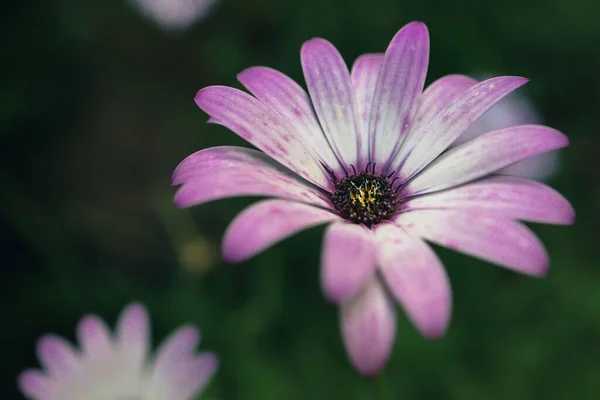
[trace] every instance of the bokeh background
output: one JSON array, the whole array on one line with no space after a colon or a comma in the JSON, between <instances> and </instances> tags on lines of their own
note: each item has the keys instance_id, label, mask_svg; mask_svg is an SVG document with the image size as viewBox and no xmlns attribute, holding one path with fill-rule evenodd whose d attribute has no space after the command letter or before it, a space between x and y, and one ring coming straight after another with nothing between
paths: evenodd
<instances>
[{"instance_id":1,"label":"bokeh background","mask_svg":"<svg viewBox=\"0 0 600 400\"><path fill-rule=\"evenodd\" d=\"M235 75L248 66L269 65L303 82L298 52L303 41L318 35L335 43L349 63L361 53L383 51L399 27L415 19L427 22L432 40L428 82L449 73L524 75L532 81L520 92L531 99L547 124L567 133L573 144L561 153L558 173L548 182L570 199L579 216L574 227L532 226L548 247L553 266L545 280L526 277L437 247L453 284L455 306L451 326L443 340L425 341L401 315L395 347L385 375L392 399L504 399L600 399L600 213L596 210L600 201L600 45L600 3L594 0L414 1L384 0L219 0L200 19L180 24L159 24L125 0L27 0L5 4L0 26L2 49L0 100L0 284L1 337L0 399L19 399L14 377L25 367L37 366L33 344L42 333L55 332L73 340L76 321L87 312L99 313L112 325L119 311L134 299L147 305L152 315L155 344L182 323L191 322L203 329L202 347L219 353L222 366L205 394L209 399L377 399L378 382L359 377L347 361L340 338L337 311L320 293L318 275L322 227L303 232L241 265L229 265L220 260L220 239L229 221L254 199L230 199L179 211L172 204L171 172L183 157L206 146L245 143L223 127L206 124L207 117L193 103L194 92L208 84L236 85Z\"/></svg>"}]
</instances>

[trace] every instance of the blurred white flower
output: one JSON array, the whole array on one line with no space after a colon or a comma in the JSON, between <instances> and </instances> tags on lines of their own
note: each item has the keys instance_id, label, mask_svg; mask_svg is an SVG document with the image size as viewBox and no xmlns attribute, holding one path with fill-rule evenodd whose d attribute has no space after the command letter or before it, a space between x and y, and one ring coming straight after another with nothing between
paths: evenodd
<instances>
[{"instance_id":1,"label":"blurred white flower","mask_svg":"<svg viewBox=\"0 0 600 400\"><path fill-rule=\"evenodd\" d=\"M218 360L214 353L197 353L195 349L200 339L198 330L192 326L181 327L165 340L154 357L150 357L149 317L145 308L139 304L132 304L122 312L113 335L103 320L94 315L86 315L79 323L77 330L79 348L75 348L65 340L55 335L45 335L38 342L37 351L43 370L26 370L19 376L18 384L26 398L37 400L116 400L133 399L156 400L190 400L201 391L216 371Z\"/></svg>"},{"instance_id":2,"label":"blurred white flower","mask_svg":"<svg viewBox=\"0 0 600 400\"><path fill-rule=\"evenodd\" d=\"M495 130L505 128L516 125L531 124L543 124L542 116L536 111L532 103L525 97L517 93L513 92L498 103L481 117L462 135L457 140L452 147L485 133ZM546 180L552 177L556 172L559 165L558 152L549 152L540 154L523 160L501 170L497 173L505 174L538 180Z\"/></svg>"},{"instance_id":3,"label":"blurred white flower","mask_svg":"<svg viewBox=\"0 0 600 400\"><path fill-rule=\"evenodd\" d=\"M187 28L197 21L203 18L207 13L216 0L129 0L141 14L154 21L163 28L169 30L182 30Z\"/></svg>"}]
</instances>

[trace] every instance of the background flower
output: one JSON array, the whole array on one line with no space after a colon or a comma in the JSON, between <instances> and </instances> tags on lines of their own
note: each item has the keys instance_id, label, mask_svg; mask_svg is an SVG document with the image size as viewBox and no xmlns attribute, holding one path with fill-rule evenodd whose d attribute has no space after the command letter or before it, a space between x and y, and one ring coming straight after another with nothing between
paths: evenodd
<instances>
[{"instance_id":1,"label":"background flower","mask_svg":"<svg viewBox=\"0 0 600 400\"><path fill-rule=\"evenodd\" d=\"M185 400L194 399L215 373L218 362L214 353L194 353L200 338L198 330L192 326L186 326L178 329L162 343L153 357L148 354L150 345L148 313L145 308L137 303L125 308L119 318L114 335L108 329L103 320L94 315L87 315L79 323L77 329L79 348L75 349L66 341L59 336L47 335L38 340L37 354L44 370L28 370L19 376L19 386L25 397L37 400L77 400L81 399L98 400L118 399Z\"/></svg>"},{"instance_id":2,"label":"background flower","mask_svg":"<svg viewBox=\"0 0 600 400\"><path fill-rule=\"evenodd\" d=\"M154 21L164 29L173 30L183 30L204 17L213 5L216 0L128 0L141 14Z\"/></svg>"}]
</instances>

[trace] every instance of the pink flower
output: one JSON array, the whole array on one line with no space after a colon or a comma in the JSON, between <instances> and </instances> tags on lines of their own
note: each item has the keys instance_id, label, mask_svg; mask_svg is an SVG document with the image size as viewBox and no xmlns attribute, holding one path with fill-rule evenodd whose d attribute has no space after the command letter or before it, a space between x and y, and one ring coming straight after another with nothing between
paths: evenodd
<instances>
[{"instance_id":1,"label":"pink flower","mask_svg":"<svg viewBox=\"0 0 600 400\"><path fill-rule=\"evenodd\" d=\"M172 184L181 185L174 202L182 208L226 197L253 195L275 197L254 204L237 216L228 228L223 241L224 258L239 263L300 230L326 223L321 270L322 287L327 297L341 306L341 330L351 362L364 375L376 374L387 362L395 333L395 302L399 303L417 328L426 338L440 337L447 328L451 311L451 288L443 266L425 240L445 246L529 275L542 276L548 271L548 256L538 238L517 220L569 225L574 219L574 210L562 196L547 186L520 178L490 175L499 169L531 156L567 146L569 140L561 133L546 126L526 125L497 130L445 151L475 120L506 95L528 81L521 77L499 77L480 82L459 74L442 77L423 91L429 55L429 36L425 24L416 21L403 27L393 38L385 54L365 54L356 60L350 72L334 45L320 38L307 41L301 49L301 61L310 96L296 83L280 72L264 67L252 67L237 76L253 96L231 87L213 86L199 90L194 101L211 117L210 122L224 125L262 151L236 147L211 147L189 156L175 170Z\"/></svg>"},{"instance_id":2,"label":"pink flower","mask_svg":"<svg viewBox=\"0 0 600 400\"><path fill-rule=\"evenodd\" d=\"M148 355L150 343L148 313L142 305L133 304L125 308L118 320L114 338L102 319L93 315L85 316L78 325L77 334L81 349L75 349L65 339L52 335L46 335L39 340L37 351L43 370L27 370L20 375L18 381L20 389L27 398L39 400L108 400L131 399L158 400L187 400L193 398L208 382L216 370L218 362L213 353L196 353L195 348L199 341L199 331L191 326L182 327L172 334L159 348L154 358L150 360Z\"/></svg>"}]
</instances>

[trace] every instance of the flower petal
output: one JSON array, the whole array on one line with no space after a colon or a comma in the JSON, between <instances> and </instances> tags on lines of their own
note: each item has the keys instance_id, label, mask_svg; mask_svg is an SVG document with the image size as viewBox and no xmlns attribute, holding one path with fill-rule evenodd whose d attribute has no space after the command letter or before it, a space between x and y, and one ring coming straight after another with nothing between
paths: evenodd
<instances>
[{"instance_id":1,"label":"flower petal","mask_svg":"<svg viewBox=\"0 0 600 400\"><path fill-rule=\"evenodd\" d=\"M189 324L179 329L172 334L160 345L151 373L151 378L146 389L146 395L149 400L160 400L166 398L177 400L186 400L192 398L204 386L214 373L218 365L218 361L215 355L211 353L194 354L200 338L199 330Z\"/></svg>"},{"instance_id":2,"label":"flower petal","mask_svg":"<svg viewBox=\"0 0 600 400\"><path fill-rule=\"evenodd\" d=\"M232 222L225 233L222 246L224 258L231 262L241 262L253 256L274 244L302 230L341 218L327 210L304 204L283 200L273 199L258 202L241 212Z\"/></svg>"},{"instance_id":3,"label":"flower petal","mask_svg":"<svg viewBox=\"0 0 600 400\"><path fill-rule=\"evenodd\" d=\"M343 222L330 224L325 233L322 255L321 281L324 293L331 300L336 303L344 301L357 292L365 283L376 267L376 258L372 232L361 225Z\"/></svg>"},{"instance_id":4,"label":"flower petal","mask_svg":"<svg viewBox=\"0 0 600 400\"><path fill-rule=\"evenodd\" d=\"M498 173L507 175L518 176L523 178L541 181L546 181L556 174L560 166L560 156L558 152L549 152L536 155L525 159L500 170Z\"/></svg>"},{"instance_id":5,"label":"flower petal","mask_svg":"<svg viewBox=\"0 0 600 400\"><path fill-rule=\"evenodd\" d=\"M406 187L406 193L415 194L430 192L444 189L477 179L530 156L568 146L568 139L561 133L551 128L537 125L522 125L499 130L486 134L464 143L448 151L433 162Z\"/></svg>"},{"instance_id":6,"label":"flower petal","mask_svg":"<svg viewBox=\"0 0 600 400\"><path fill-rule=\"evenodd\" d=\"M225 126L279 162L313 183L324 188L329 186L327 174L315 159L314 153L305 147L304 141L294 129L278 115L267 106L249 94L230 87L220 86L210 86L199 91L195 98L196 104L204 111L212 117L214 122Z\"/></svg>"},{"instance_id":7,"label":"flower petal","mask_svg":"<svg viewBox=\"0 0 600 400\"><path fill-rule=\"evenodd\" d=\"M369 118L379 71L383 62L384 56L383 52L375 54L368 54L362 55L355 60L351 70L351 77L357 102L360 118L364 132L368 132L368 126Z\"/></svg>"},{"instance_id":8,"label":"flower petal","mask_svg":"<svg viewBox=\"0 0 600 400\"><path fill-rule=\"evenodd\" d=\"M41 363L51 376L62 376L71 374L77 369L79 362L77 355L70 343L60 337L53 335L45 335L38 342L37 353Z\"/></svg>"},{"instance_id":9,"label":"flower petal","mask_svg":"<svg viewBox=\"0 0 600 400\"><path fill-rule=\"evenodd\" d=\"M427 28L423 22L413 22L405 26L395 35L386 51L384 60L379 73L369 120L369 132L371 161L377 162L382 167L388 167L392 155L396 153L406 136L411 126L424 85L429 59L429 36Z\"/></svg>"},{"instance_id":10,"label":"flower petal","mask_svg":"<svg viewBox=\"0 0 600 400\"><path fill-rule=\"evenodd\" d=\"M396 313L392 302L376 276L373 275L364 287L348 301L341 306L341 329L346 350L353 365L362 375L373 376L383 369L390 355L396 331Z\"/></svg>"},{"instance_id":11,"label":"flower petal","mask_svg":"<svg viewBox=\"0 0 600 400\"><path fill-rule=\"evenodd\" d=\"M492 107L464 132L451 146L451 148L488 132L513 126L527 124L541 124L543 119L530 101L519 93L514 92L504 98ZM541 181L547 180L556 173L559 163L559 154L555 152L550 152L537 155L523 160L509 166L497 172L504 175L520 176L524 178Z\"/></svg>"},{"instance_id":12,"label":"flower petal","mask_svg":"<svg viewBox=\"0 0 600 400\"><path fill-rule=\"evenodd\" d=\"M143 398L149 400L161 400L165 399L176 400L188 400L196 397L199 392L203 389L215 373L218 366L218 359L213 353L204 353L194 356L189 355L185 358L173 359L168 367L154 372L151 376L149 383L144 389Z\"/></svg>"},{"instance_id":13,"label":"flower petal","mask_svg":"<svg viewBox=\"0 0 600 400\"><path fill-rule=\"evenodd\" d=\"M48 376L37 370L26 370L20 374L17 380L19 388L25 397L32 399L53 399L53 393L54 381Z\"/></svg>"},{"instance_id":14,"label":"flower petal","mask_svg":"<svg viewBox=\"0 0 600 400\"><path fill-rule=\"evenodd\" d=\"M124 358L122 362L126 364L128 370L134 373L139 373L141 367L147 356L150 344L149 319L148 313L144 306L140 304L134 303L126 307L122 312L118 320L116 329L117 333L116 339L119 352Z\"/></svg>"},{"instance_id":15,"label":"flower petal","mask_svg":"<svg viewBox=\"0 0 600 400\"><path fill-rule=\"evenodd\" d=\"M321 125L330 144L347 171L351 170L351 164L360 169L366 160L362 160L361 155L366 154L367 148L366 134L362 129L358 117L358 110L350 76L348 69L343 59L335 47L325 39L315 38L304 43L301 50L301 63L309 93L315 110Z\"/></svg>"},{"instance_id":16,"label":"flower petal","mask_svg":"<svg viewBox=\"0 0 600 400\"><path fill-rule=\"evenodd\" d=\"M180 163L173 175L173 184L184 184L177 193L174 202L179 207L187 207L219 199L237 196L269 196L280 197L330 208L330 203L321 190L301 181L299 177L284 167L277 164L265 154L255 150L232 146L224 146L204 149L189 156Z\"/></svg>"},{"instance_id":17,"label":"flower petal","mask_svg":"<svg viewBox=\"0 0 600 400\"><path fill-rule=\"evenodd\" d=\"M408 180L425 167L448 147L478 118L502 98L509 93L527 82L525 78L508 76L494 78L475 84L453 99L428 122L424 122L418 129L426 132L414 132L420 139L403 162L400 172L401 179Z\"/></svg>"},{"instance_id":18,"label":"flower petal","mask_svg":"<svg viewBox=\"0 0 600 400\"><path fill-rule=\"evenodd\" d=\"M428 86L421 96L415 121L412 128L415 129L422 123L426 123L434 117L454 99L470 87L477 84L477 80L465 75L454 74L441 77Z\"/></svg>"},{"instance_id":19,"label":"flower petal","mask_svg":"<svg viewBox=\"0 0 600 400\"><path fill-rule=\"evenodd\" d=\"M422 237L432 242L491 262L504 267L526 274L536 276L542 276L546 274L549 263L547 254L541 242L531 231L521 224L506 217L499 213L489 212L453 210L419 210L401 213L394 221L411 233Z\"/></svg>"},{"instance_id":20,"label":"flower petal","mask_svg":"<svg viewBox=\"0 0 600 400\"><path fill-rule=\"evenodd\" d=\"M188 359L192 357L200 340L200 334L197 328L189 324L178 329L166 338L159 347L157 351L154 363L154 368L157 373L167 372L172 363L178 360Z\"/></svg>"},{"instance_id":21,"label":"flower petal","mask_svg":"<svg viewBox=\"0 0 600 400\"><path fill-rule=\"evenodd\" d=\"M386 282L395 298L401 303L410 319L420 332L426 337L433 338L442 336L446 330L450 319L452 298L449 279L444 268L433 251L421 239L413 237L400 227L392 224L382 224L377 227L376 233L379 265Z\"/></svg>"},{"instance_id":22,"label":"flower petal","mask_svg":"<svg viewBox=\"0 0 600 400\"><path fill-rule=\"evenodd\" d=\"M91 358L107 358L113 354L113 348L111 334L108 328L103 320L97 316L93 315L87 315L82 318L77 327L77 333L78 339L82 352Z\"/></svg>"},{"instance_id":23,"label":"flower petal","mask_svg":"<svg viewBox=\"0 0 600 400\"><path fill-rule=\"evenodd\" d=\"M215 354L211 353L205 353L196 356L182 364L175 366L175 370L170 370L163 378L157 377L169 389L165 391L165 398L169 398L175 400L185 400L193 398L206 386L215 373L218 366L218 360Z\"/></svg>"},{"instance_id":24,"label":"flower petal","mask_svg":"<svg viewBox=\"0 0 600 400\"><path fill-rule=\"evenodd\" d=\"M421 96L413 124L404 142L395 155L389 168L390 172L399 170L405 159L415 146L428 131L420 128L427 123L451 101L470 87L477 83L475 79L462 75L448 75L437 80L427 87Z\"/></svg>"},{"instance_id":25,"label":"flower petal","mask_svg":"<svg viewBox=\"0 0 600 400\"><path fill-rule=\"evenodd\" d=\"M498 212L512 218L536 222L556 224L572 224L576 215L570 203L563 196L553 189L541 183L527 180L522 178L506 176L494 176L475 182L447 190L417 197L408 201L405 205L407 209L455 209Z\"/></svg>"},{"instance_id":26,"label":"flower petal","mask_svg":"<svg viewBox=\"0 0 600 400\"><path fill-rule=\"evenodd\" d=\"M238 74L238 80L255 96L290 124L309 145L321 161L331 169L336 170L341 166L326 137L320 126L311 104L309 96L300 85L283 73L267 67L251 67Z\"/></svg>"}]
</instances>

